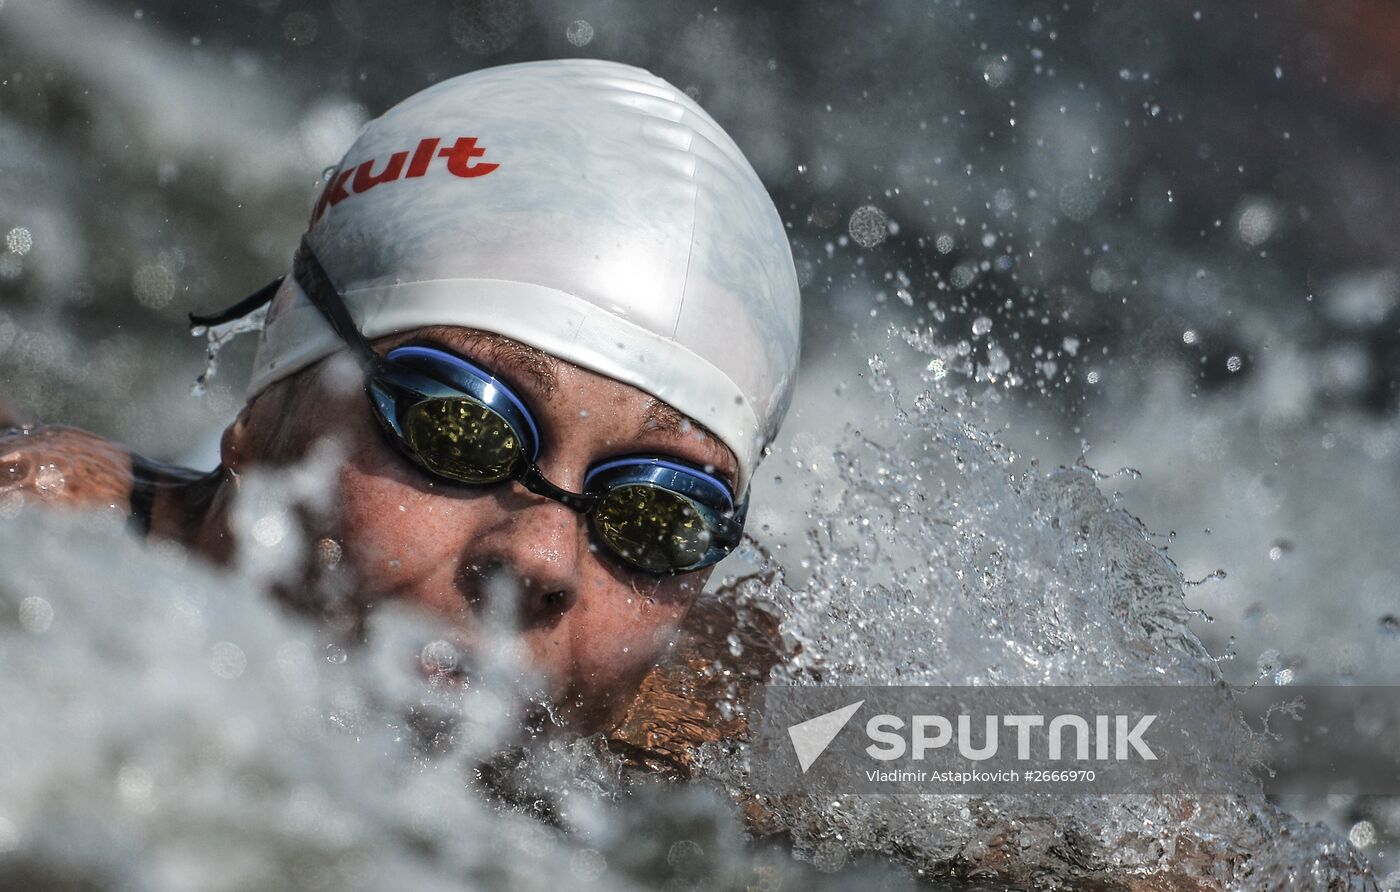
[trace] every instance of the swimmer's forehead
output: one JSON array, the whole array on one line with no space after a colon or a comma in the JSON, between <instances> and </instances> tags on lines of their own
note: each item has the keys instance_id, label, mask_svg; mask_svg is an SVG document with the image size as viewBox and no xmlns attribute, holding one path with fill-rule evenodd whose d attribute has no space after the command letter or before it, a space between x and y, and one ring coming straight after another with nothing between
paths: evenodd
<instances>
[{"instance_id":1,"label":"swimmer's forehead","mask_svg":"<svg viewBox=\"0 0 1400 892\"><path fill-rule=\"evenodd\" d=\"M400 341L417 339L432 341L479 362L493 372L540 396L548 396L557 390L562 370L573 365L541 350L513 339L485 331L455 326L428 326L394 339ZM737 477L737 460L732 451L712 433L668 404L653 397L649 401L634 436L652 439L658 434L669 435L677 441L693 442L698 445L704 464L713 465L732 487Z\"/></svg>"}]
</instances>

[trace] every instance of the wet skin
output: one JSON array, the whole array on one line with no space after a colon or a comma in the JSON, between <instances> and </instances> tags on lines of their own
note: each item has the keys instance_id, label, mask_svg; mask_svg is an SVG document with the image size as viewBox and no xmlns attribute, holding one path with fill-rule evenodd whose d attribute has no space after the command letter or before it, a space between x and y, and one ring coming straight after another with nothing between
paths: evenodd
<instances>
[{"instance_id":1,"label":"wet skin","mask_svg":"<svg viewBox=\"0 0 1400 892\"><path fill-rule=\"evenodd\" d=\"M253 400L224 434L221 450L226 475L196 536L196 545L216 558L228 558L233 546L226 518L238 475L303 459L322 437L333 437L344 455L331 518L308 530L310 543L327 536L340 544L343 556L336 572L349 578L361 604L390 599L415 605L445 620L445 636L478 653L489 617L514 616L518 658L544 685L570 727L591 731L619 718L644 676L669 646L713 569L660 578L627 569L595 546L583 515L512 483L485 488L460 487L430 477L390 445L373 415L358 372L333 358L275 385ZM704 431L640 390L498 337L459 328L432 328L376 341L380 353L408 340L444 347L494 372L526 402L543 434L539 469L556 484L578 492L589 467L612 457L640 453L667 456L708 467L732 486L737 468L733 453Z\"/></svg>"}]
</instances>

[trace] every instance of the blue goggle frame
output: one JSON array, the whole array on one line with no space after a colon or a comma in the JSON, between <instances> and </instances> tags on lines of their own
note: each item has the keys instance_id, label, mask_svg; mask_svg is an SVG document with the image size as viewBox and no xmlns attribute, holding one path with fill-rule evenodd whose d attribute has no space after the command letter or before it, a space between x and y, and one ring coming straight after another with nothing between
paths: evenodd
<instances>
[{"instance_id":1,"label":"blue goggle frame","mask_svg":"<svg viewBox=\"0 0 1400 892\"><path fill-rule=\"evenodd\" d=\"M596 536L610 552L635 569L661 576L698 570L718 562L740 543L747 506L746 500L736 505L729 487L715 475L672 459L655 456L626 456L608 460L588 470L582 492L571 492L548 481L536 465L542 447L540 429L523 401L506 384L484 368L441 348L420 343L397 347L372 361L366 372L366 385L378 417L398 450L434 477L456 485L471 486L516 481L532 492L559 502L591 518L607 496L625 487L652 487L684 499L709 533L709 547L697 561L663 570L640 566L614 548L605 535ZM472 484L442 474L413 446L404 425L405 414L415 405L438 399L467 399L489 410L509 426L520 444L523 459L515 473L487 484Z\"/></svg>"}]
</instances>

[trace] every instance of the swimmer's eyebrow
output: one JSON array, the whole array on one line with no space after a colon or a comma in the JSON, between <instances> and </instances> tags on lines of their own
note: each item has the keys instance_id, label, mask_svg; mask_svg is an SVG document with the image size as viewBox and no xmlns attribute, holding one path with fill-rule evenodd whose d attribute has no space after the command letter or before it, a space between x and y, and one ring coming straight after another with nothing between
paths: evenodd
<instances>
[{"instance_id":1,"label":"swimmer's eyebrow","mask_svg":"<svg viewBox=\"0 0 1400 892\"><path fill-rule=\"evenodd\" d=\"M657 431L695 436L712 455L718 459L712 463L732 486L736 479L735 462L731 450L706 428L690 419L668 404L653 397L645 412L637 435L642 436Z\"/></svg>"},{"instance_id":2,"label":"swimmer's eyebrow","mask_svg":"<svg viewBox=\"0 0 1400 892\"><path fill-rule=\"evenodd\" d=\"M493 367L505 366L526 375L540 392L546 395L553 393L558 385L558 359L538 349L506 337L479 330L448 326L431 326L420 330L421 335L440 342L458 353L479 357L483 364Z\"/></svg>"}]
</instances>

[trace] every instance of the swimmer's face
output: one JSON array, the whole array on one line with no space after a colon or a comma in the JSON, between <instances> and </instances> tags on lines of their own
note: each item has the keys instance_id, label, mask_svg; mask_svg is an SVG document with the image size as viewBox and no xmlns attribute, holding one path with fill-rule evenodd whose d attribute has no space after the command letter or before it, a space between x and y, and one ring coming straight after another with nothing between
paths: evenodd
<instances>
[{"instance_id":1,"label":"swimmer's face","mask_svg":"<svg viewBox=\"0 0 1400 892\"><path fill-rule=\"evenodd\" d=\"M517 651L573 726L589 730L616 718L649 670L677 636L680 624L707 580L710 569L658 579L626 568L593 542L585 516L512 482L484 488L453 486L430 477L391 446L379 428L357 374L346 387L333 384L341 375L311 370L277 385L255 400L225 435L224 463L244 473L260 464L278 464L299 459L320 437L333 436L348 457L340 469L334 521L310 533L336 539L343 555L337 573L348 571L366 604L391 600L413 604L443 619L445 636L480 654L483 630L499 616L514 617ZM710 465L732 488L738 466L732 453L717 440L644 392L503 338L460 328L435 327L377 341L379 351L411 339L440 345L495 373L525 401L545 437L538 465L549 481L580 492L587 469L610 457L640 453L674 457L696 466Z\"/></svg>"}]
</instances>

